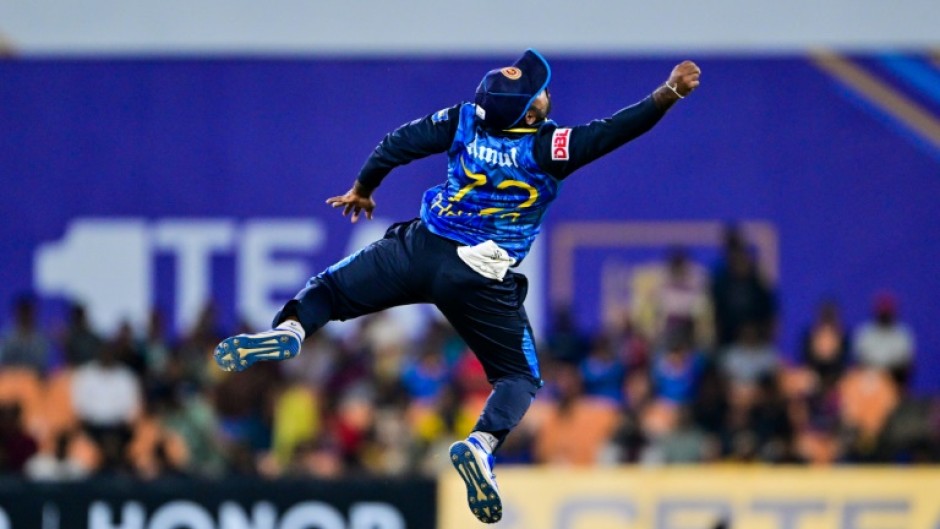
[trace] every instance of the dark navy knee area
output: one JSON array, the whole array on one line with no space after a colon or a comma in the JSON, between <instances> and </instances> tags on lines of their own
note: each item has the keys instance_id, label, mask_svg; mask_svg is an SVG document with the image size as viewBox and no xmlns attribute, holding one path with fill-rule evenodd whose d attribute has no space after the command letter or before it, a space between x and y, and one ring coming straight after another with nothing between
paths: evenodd
<instances>
[{"instance_id":1,"label":"dark navy knee area","mask_svg":"<svg viewBox=\"0 0 940 529\"><path fill-rule=\"evenodd\" d=\"M458 244L431 233L419 219L390 226L384 237L315 276L277 316L275 324L292 315L300 321L309 335L331 320L345 320L404 304L431 303L436 305L479 359L491 383L495 383L507 377L528 377L538 387L540 375L532 332L523 304L529 286L524 275L511 272L501 282L481 276L460 260L456 251Z\"/></svg>"}]
</instances>

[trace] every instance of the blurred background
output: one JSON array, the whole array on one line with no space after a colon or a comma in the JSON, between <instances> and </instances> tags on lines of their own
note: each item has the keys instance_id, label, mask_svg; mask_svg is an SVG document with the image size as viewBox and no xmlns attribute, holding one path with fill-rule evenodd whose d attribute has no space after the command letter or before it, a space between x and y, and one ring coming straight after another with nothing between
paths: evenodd
<instances>
[{"instance_id":1,"label":"blurred background","mask_svg":"<svg viewBox=\"0 0 940 529\"><path fill-rule=\"evenodd\" d=\"M274 313L312 275L382 235L390 223L416 217L422 191L444 179L445 160L436 156L395 170L377 192L377 220L350 225L323 201L345 191L382 135L399 125L471 98L482 75L536 46L553 65L553 120L568 126L602 118L649 95L681 60L694 59L703 70L701 89L674 107L654 130L568 179L535 248L521 268L532 284L526 305L536 331L545 386L496 459L508 528L778 528L937 528L940 508L933 495L940 483L940 274L940 9L930 0L635 2L376 2L230 1L0 0L0 504L0 528L382 529L476 527L446 456L446 446L469 433L490 389L480 366L450 327L430 307L407 307L328 327L308 339L299 358L228 375L214 366L210 352L225 335L267 328Z\"/></svg>"}]
</instances>

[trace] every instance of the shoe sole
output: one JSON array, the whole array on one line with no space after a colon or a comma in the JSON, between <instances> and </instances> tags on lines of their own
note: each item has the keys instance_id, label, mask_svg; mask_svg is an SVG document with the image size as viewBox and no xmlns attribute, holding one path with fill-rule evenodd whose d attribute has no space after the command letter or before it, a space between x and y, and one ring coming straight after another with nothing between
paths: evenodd
<instances>
[{"instance_id":1,"label":"shoe sole","mask_svg":"<svg viewBox=\"0 0 940 529\"><path fill-rule=\"evenodd\" d=\"M466 485L468 505L475 517L483 523L497 523L502 517L502 508L501 499L498 491L486 478L484 467L476 457L472 449L464 442L457 442L452 445L449 452L452 464Z\"/></svg>"},{"instance_id":2,"label":"shoe sole","mask_svg":"<svg viewBox=\"0 0 940 529\"><path fill-rule=\"evenodd\" d=\"M277 336L269 336L258 338L244 334L224 339L215 349L214 358L217 364L225 371L242 371L258 361L265 360L281 360L295 356L300 350L300 341L287 335Z\"/></svg>"}]
</instances>

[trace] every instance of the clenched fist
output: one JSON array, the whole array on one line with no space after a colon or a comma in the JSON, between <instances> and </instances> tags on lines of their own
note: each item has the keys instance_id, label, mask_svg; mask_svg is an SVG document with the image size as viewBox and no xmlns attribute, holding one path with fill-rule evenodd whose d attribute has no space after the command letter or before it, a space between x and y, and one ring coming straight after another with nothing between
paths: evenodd
<instances>
[{"instance_id":1,"label":"clenched fist","mask_svg":"<svg viewBox=\"0 0 940 529\"><path fill-rule=\"evenodd\" d=\"M701 70L694 62L687 60L674 67L667 82L668 86L677 92L680 96L684 97L690 94L700 83Z\"/></svg>"}]
</instances>

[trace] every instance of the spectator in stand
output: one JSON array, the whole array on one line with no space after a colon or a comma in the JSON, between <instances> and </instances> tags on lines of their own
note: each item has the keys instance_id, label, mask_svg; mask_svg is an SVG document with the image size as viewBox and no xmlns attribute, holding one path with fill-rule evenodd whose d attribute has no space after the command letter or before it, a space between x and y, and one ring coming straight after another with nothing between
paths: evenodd
<instances>
[{"instance_id":1,"label":"spectator in stand","mask_svg":"<svg viewBox=\"0 0 940 529\"><path fill-rule=\"evenodd\" d=\"M368 348L358 344L344 343L340 349L327 382L323 388L327 406L331 409L338 409L340 401L343 395L370 388L373 383L372 376L374 365L373 358Z\"/></svg>"},{"instance_id":2,"label":"spectator in stand","mask_svg":"<svg viewBox=\"0 0 940 529\"><path fill-rule=\"evenodd\" d=\"M709 332L713 328L711 302L709 294L709 282L705 269L690 260L687 249L678 247L672 249L669 257L666 278L660 289L658 319L660 337L667 337L676 332L683 332L690 327L694 330L692 346L703 347L711 345L712 337Z\"/></svg>"},{"instance_id":3,"label":"spectator in stand","mask_svg":"<svg viewBox=\"0 0 940 529\"><path fill-rule=\"evenodd\" d=\"M876 295L873 310L873 319L861 325L856 331L854 338L856 360L860 365L888 371L903 388L906 384L909 377L915 350L915 339L912 331L904 324L898 321L898 303L896 297L888 292L881 292Z\"/></svg>"},{"instance_id":4,"label":"spectator in stand","mask_svg":"<svg viewBox=\"0 0 940 529\"><path fill-rule=\"evenodd\" d=\"M89 326L85 306L76 302L71 305L69 309L68 321L63 341L63 347L66 363L71 366L79 366L95 359L104 343L103 339Z\"/></svg>"},{"instance_id":5,"label":"spectator in stand","mask_svg":"<svg viewBox=\"0 0 940 529\"><path fill-rule=\"evenodd\" d=\"M64 418L48 437L32 438L12 409L0 409L0 473L24 472L33 479L74 479L89 475L100 461L98 472L135 476L127 457L141 437L139 409L152 405L160 436L154 446L150 475L223 476L227 473L257 474L274 439L293 436L280 447L277 469L262 474L343 478L358 473L388 476L411 472L437 473L450 462L435 455L470 431L491 389L480 364L447 324L431 324L421 337L396 338L395 330L373 323L343 341L326 333L317 334L304 346L316 352L283 364L261 364L244 373L200 378L216 333L210 304L179 353L164 332L156 312L147 338L134 343L126 326L115 341L99 348L81 305L73 305L68 315L68 330L60 337L66 359L76 369L55 374L67 375L64 395L72 394L77 417L87 437ZM835 462L937 462L940 457L937 401L903 394L889 374L906 377L914 358L914 337L900 321L894 296L878 295L872 321L859 327L851 343L835 303L824 302L807 328L800 353L805 368L782 370L762 319L737 323L740 337L708 357L696 347L686 318L671 317L656 352L626 318L592 340L576 330L570 312L558 316L553 352L546 355L543 374L547 382L530 413L500 452L503 462L570 464L710 461L723 449L725 460L831 464ZM17 335L16 350L21 351L45 340L35 324L35 303L23 297L15 305ZM381 366L377 360L388 344L420 353L413 361ZM188 447L187 467L179 467L169 440L176 437ZM381 389L382 374L398 373L390 393ZM13 363L34 371L49 360ZM859 364L872 369L848 370L849 350ZM123 363L145 367L142 380ZM6 380L0 390L21 397ZM31 407L23 403L21 416L32 418ZM31 351L14 357L33 359ZM37 443L49 453L35 452ZM732 276L729 268L717 275Z\"/></svg>"},{"instance_id":6,"label":"spectator in stand","mask_svg":"<svg viewBox=\"0 0 940 529\"><path fill-rule=\"evenodd\" d=\"M316 333L304 342L305 354L299 355L291 362L284 362L280 364L281 371L286 379L295 381L310 388L314 388L319 391L326 386L336 367L337 362L341 354L342 346L339 339L327 333Z\"/></svg>"},{"instance_id":7,"label":"spectator in stand","mask_svg":"<svg viewBox=\"0 0 940 529\"><path fill-rule=\"evenodd\" d=\"M469 349L465 348L463 353L456 363L453 368L453 381L464 403L476 401L481 402L485 401L488 397L491 390L488 382L487 377L482 365Z\"/></svg>"},{"instance_id":8,"label":"spectator in stand","mask_svg":"<svg viewBox=\"0 0 940 529\"><path fill-rule=\"evenodd\" d=\"M757 384L733 383L727 386L727 397L728 407L721 431L722 452L725 457L737 462L752 462L756 460L758 449L754 426L752 422L759 395L759 389Z\"/></svg>"},{"instance_id":9,"label":"spectator in stand","mask_svg":"<svg viewBox=\"0 0 940 529\"><path fill-rule=\"evenodd\" d=\"M740 330L739 339L721 353L720 364L721 371L731 384L740 384L757 385L761 380L773 375L779 364L778 354L774 346L762 337L759 323L752 322L743 324Z\"/></svg>"},{"instance_id":10,"label":"spectator in stand","mask_svg":"<svg viewBox=\"0 0 940 529\"><path fill-rule=\"evenodd\" d=\"M147 473L139 477L148 477L152 479L184 478L188 477L185 467L173 457L171 445L167 439L161 437L154 448L153 460L152 467L148 469Z\"/></svg>"},{"instance_id":11,"label":"spectator in stand","mask_svg":"<svg viewBox=\"0 0 940 529\"><path fill-rule=\"evenodd\" d=\"M758 399L752 414L750 427L754 434L757 444L757 456L761 461L779 463L787 463L795 461L794 438L794 428L790 418L784 396L779 385L776 375L763 378L758 383Z\"/></svg>"},{"instance_id":12,"label":"spectator in stand","mask_svg":"<svg viewBox=\"0 0 940 529\"><path fill-rule=\"evenodd\" d=\"M548 354L553 359L575 365L579 364L585 358L590 347L590 340L577 327L575 317L570 307L565 307L556 310L553 317L552 328L547 338Z\"/></svg>"},{"instance_id":13,"label":"spectator in stand","mask_svg":"<svg viewBox=\"0 0 940 529\"><path fill-rule=\"evenodd\" d=\"M552 406L546 410L542 420L540 431L534 442L534 451L537 461L544 463L583 466L593 465L603 458L603 453L609 440L617 427L619 407L610 400L586 397L583 393L583 385L578 367L567 364L559 363L554 371L553 391L549 392L556 399Z\"/></svg>"},{"instance_id":14,"label":"spectator in stand","mask_svg":"<svg viewBox=\"0 0 940 529\"><path fill-rule=\"evenodd\" d=\"M690 331L677 330L672 333L672 337L667 340L667 346L664 352L657 356L652 365L651 374L654 388L657 397L677 405L689 404L695 396L706 367L706 362L703 356L692 348L692 340Z\"/></svg>"},{"instance_id":15,"label":"spectator in stand","mask_svg":"<svg viewBox=\"0 0 940 529\"><path fill-rule=\"evenodd\" d=\"M456 384L449 384L443 388L433 407L417 404L410 407L407 413L406 419L412 439L411 468L433 476L450 467L450 461L440 458L440 450L448 448L454 441L464 437L472 428L476 421L479 410L483 407L481 401L475 406L467 406L468 399L461 399L461 391ZM479 369L482 374L481 365Z\"/></svg>"},{"instance_id":16,"label":"spectator in stand","mask_svg":"<svg viewBox=\"0 0 940 529\"><path fill-rule=\"evenodd\" d=\"M707 362L701 376L695 396L690 405L694 422L710 434L717 435L721 432L730 407L728 400L729 395L727 379L723 376L720 367L712 362Z\"/></svg>"},{"instance_id":17,"label":"spectator in stand","mask_svg":"<svg viewBox=\"0 0 940 529\"><path fill-rule=\"evenodd\" d=\"M300 443L295 448L291 463L288 468L289 475L296 477L311 477L323 479L336 479L342 477L345 471L342 454L339 445L331 436L322 435L314 439Z\"/></svg>"},{"instance_id":18,"label":"spectator in stand","mask_svg":"<svg viewBox=\"0 0 940 529\"><path fill-rule=\"evenodd\" d=\"M644 436L648 441L639 455L639 462L648 465L671 464L690 464L715 459L720 450L718 440L708 435L694 424L687 409L679 407L666 401L661 400L653 403L644 410L641 421Z\"/></svg>"},{"instance_id":19,"label":"spectator in stand","mask_svg":"<svg viewBox=\"0 0 940 529\"><path fill-rule=\"evenodd\" d=\"M102 453L104 461L102 470L106 472L125 470L126 463L124 451L130 439L132 422L140 415L143 408L141 385L137 375L126 366L118 362L116 345L108 344L100 350L98 359L75 369L72 380L71 397L76 416L91 439L95 441Z\"/></svg>"},{"instance_id":20,"label":"spectator in stand","mask_svg":"<svg viewBox=\"0 0 940 529\"><path fill-rule=\"evenodd\" d=\"M0 474L9 473L21 474L27 462L39 450L36 442L23 428L20 405L15 403L2 403L0 407Z\"/></svg>"},{"instance_id":21,"label":"spectator in stand","mask_svg":"<svg viewBox=\"0 0 940 529\"><path fill-rule=\"evenodd\" d=\"M131 324L127 321L123 321L119 327L117 332L112 339L108 347L113 350L116 360L129 368L136 374L141 377L146 375L146 369L145 360L141 351L138 347L138 343L134 337L134 332Z\"/></svg>"},{"instance_id":22,"label":"spectator in stand","mask_svg":"<svg viewBox=\"0 0 940 529\"><path fill-rule=\"evenodd\" d=\"M739 234L734 230L727 236L723 262L719 264L714 273L711 286L711 295L715 313L716 337L718 346L726 346L734 341L739 335L742 327L747 323L757 323L759 332L765 335L770 335L776 313L776 302L774 294L760 274L755 261Z\"/></svg>"},{"instance_id":23,"label":"spectator in stand","mask_svg":"<svg viewBox=\"0 0 940 529\"><path fill-rule=\"evenodd\" d=\"M604 334L611 342L612 346L628 371L647 369L650 359L650 345L648 341L634 326L629 314L624 314L622 318L615 320L613 325Z\"/></svg>"},{"instance_id":24,"label":"spectator in stand","mask_svg":"<svg viewBox=\"0 0 940 529\"><path fill-rule=\"evenodd\" d=\"M626 368L622 360L616 353L610 340L602 336L595 339L587 358L581 364L580 368L583 385L584 396L608 400L615 404L623 401L623 395L622 390L624 378L626 374Z\"/></svg>"},{"instance_id":25,"label":"spectator in stand","mask_svg":"<svg viewBox=\"0 0 940 529\"><path fill-rule=\"evenodd\" d=\"M372 362L372 374L377 384L384 390L396 385L402 376L401 371L406 354L408 337L405 327L389 312L381 312L366 317L361 322L360 334L364 347L368 352Z\"/></svg>"},{"instance_id":26,"label":"spectator in stand","mask_svg":"<svg viewBox=\"0 0 940 529\"><path fill-rule=\"evenodd\" d=\"M158 309L152 308L149 317L147 333L140 342L138 346L139 351L145 371L150 377L162 377L166 375L169 368L172 351L171 345L166 333L165 323L163 315Z\"/></svg>"},{"instance_id":27,"label":"spectator in stand","mask_svg":"<svg viewBox=\"0 0 940 529\"><path fill-rule=\"evenodd\" d=\"M22 295L15 300L13 307L13 319L12 324L6 331L0 339L0 367L23 367L31 369L39 373L44 373L48 366L51 349L50 342L37 326L36 315L36 299L30 295Z\"/></svg>"},{"instance_id":28,"label":"spectator in stand","mask_svg":"<svg viewBox=\"0 0 940 529\"><path fill-rule=\"evenodd\" d=\"M722 430L723 452L734 461L747 462L760 460L783 461L791 458L792 450L790 439L791 430L776 383L776 376L780 363L776 349L761 335L759 323L748 322L741 327L739 340L722 353L720 360L720 369L727 381L727 401L729 405Z\"/></svg>"},{"instance_id":29,"label":"spectator in stand","mask_svg":"<svg viewBox=\"0 0 940 529\"><path fill-rule=\"evenodd\" d=\"M240 442L231 442L226 449L226 459L228 463L226 474L231 476L253 478L260 476L256 450L252 447Z\"/></svg>"},{"instance_id":30,"label":"spectator in stand","mask_svg":"<svg viewBox=\"0 0 940 529\"><path fill-rule=\"evenodd\" d=\"M649 273L638 275L634 283L633 317L635 321L656 347L663 347L665 339L677 330L691 328L697 332L693 344L698 347L708 347L712 344L713 318L709 289L709 280L705 269L691 260L686 249L681 247L674 247L669 250L668 258L666 262L651 269Z\"/></svg>"},{"instance_id":31,"label":"spectator in stand","mask_svg":"<svg viewBox=\"0 0 940 529\"><path fill-rule=\"evenodd\" d=\"M253 454L260 451L269 449L271 444L273 408L275 401L274 397L282 385L281 373L276 364L264 363L253 369L240 373L226 375L213 387L213 399L218 417L221 436L230 446L229 455L234 458L230 463L241 472L245 472L246 455L242 452L246 450Z\"/></svg>"},{"instance_id":32,"label":"spectator in stand","mask_svg":"<svg viewBox=\"0 0 940 529\"><path fill-rule=\"evenodd\" d=\"M177 362L171 359L165 376L160 382L154 381L148 395L148 401L161 428L178 436L184 443L189 456L186 471L194 475L215 477L222 473L224 466L223 451L216 434L219 428L218 420L215 410L205 395L199 392L187 391Z\"/></svg>"},{"instance_id":33,"label":"spectator in stand","mask_svg":"<svg viewBox=\"0 0 940 529\"><path fill-rule=\"evenodd\" d=\"M222 334L217 328L215 304L209 300L204 306L188 334L184 337L177 353L182 362L187 379L201 386L207 384L210 378L209 371L209 364L214 345Z\"/></svg>"},{"instance_id":34,"label":"spectator in stand","mask_svg":"<svg viewBox=\"0 0 940 529\"><path fill-rule=\"evenodd\" d=\"M729 255L738 249L747 247L747 243L739 227L734 222L729 222L724 227L722 235L722 257L715 263L711 272L712 278L727 275L730 260Z\"/></svg>"},{"instance_id":35,"label":"spectator in stand","mask_svg":"<svg viewBox=\"0 0 940 529\"><path fill-rule=\"evenodd\" d=\"M374 456L374 430L376 414L375 403L368 387L364 385L358 388L354 388L349 391L338 400L336 412L330 425L330 431L338 442L345 466L354 472L367 472L375 467L376 461L370 456Z\"/></svg>"},{"instance_id":36,"label":"spectator in stand","mask_svg":"<svg viewBox=\"0 0 940 529\"><path fill-rule=\"evenodd\" d=\"M938 461L940 454L940 436L937 431L936 420L936 405L922 399L905 396L889 417L882 434L878 439L878 443L891 462L906 464L925 464Z\"/></svg>"},{"instance_id":37,"label":"spectator in stand","mask_svg":"<svg viewBox=\"0 0 940 529\"><path fill-rule=\"evenodd\" d=\"M601 455L600 462L608 464L617 463L633 463L639 461L649 440L646 436L648 432L643 428L643 419L647 411L656 401L653 391L652 382L649 372L645 369L631 369L625 379L623 389L625 400L619 411L612 434Z\"/></svg>"},{"instance_id":38,"label":"spectator in stand","mask_svg":"<svg viewBox=\"0 0 940 529\"><path fill-rule=\"evenodd\" d=\"M436 400L441 393L444 386L448 381L449 371L440 349L433 342L421 350L419 358L410 360L406 363L402 373L402 383L407 391L410 398L417 401L430 403Z\"/></svg>"},{"instance_id":39,"label":"spectator in stand","mask_svg":"<svg viewBox=\"0 0 940 529\"><path fill-rule=\"evenodd\" d=\"M802 352L802 361L816 376L824 392L832 388L844 373L848 363L849 349L849 342L848 335L842 323L838 307L834 301L828 300L820 305L816 318L804 334Z\"/></svg>"}]
</instances>

